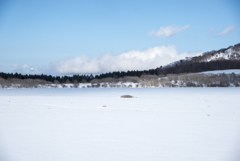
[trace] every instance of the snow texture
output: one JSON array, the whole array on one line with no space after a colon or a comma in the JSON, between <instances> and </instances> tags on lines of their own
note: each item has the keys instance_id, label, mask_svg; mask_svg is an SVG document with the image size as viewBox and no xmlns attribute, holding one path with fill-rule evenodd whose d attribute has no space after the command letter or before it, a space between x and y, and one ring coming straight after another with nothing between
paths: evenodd
<instances>
[{"instance_id":1,"label":"snow texture","mask_svg":"<svg viewBox=\"0 0 240 161\"><path fill-rule=\"evenodd\" d=\"M207 74L220 74L224 73L225 74L229 74L234 73L238 75L240 74L240 69L231 69L227 70L218 70L212 71L202 72L200 73Z\"/></svg>"},{"instance_id":2,"label":"snow texture","mask_svg":"<svg viewBox=\"0 0 240 161\"><path fill-rule=\"evenodd\" d=\"M0 161L7 161L119 161L185 161L189 160L194 161L240 161L240 99L240 88L135 88L131 89L127 88L109 88L105 89L101 88L95 89L76 89L0 89ZM119 97L128 94L135 98L128 99Z\"/></svg>"},{"instance_id":3,"label":"snow texture","mask_svg":"<svg viewBox=\"0 0 240 161\"><path fill-rule=\"evenodd\" d=\"M232 47L228 49L224 52L219 52L210 57L205 61L208 62L216 60L223 60L221 59L227 60L234 59L239 60L240 58L239 56L240 52L240 51L238 51L232 50Z\"/></svg>"}]
</instances>

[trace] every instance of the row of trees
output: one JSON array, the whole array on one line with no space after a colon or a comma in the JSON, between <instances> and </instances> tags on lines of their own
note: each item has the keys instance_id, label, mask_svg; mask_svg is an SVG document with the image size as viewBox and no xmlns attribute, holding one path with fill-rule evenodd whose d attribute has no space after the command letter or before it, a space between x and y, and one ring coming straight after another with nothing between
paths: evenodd
<instances>
[{"instance_id":1,"label":"row of trees","mask_svg":"<svg viewBox=\"0 0 240 161\"><path fill-rule=\"evenodd\" d=\"M168 81L171 82L172 86L187 87L227 87L232 86L239 87L240 83L240 75L236 75L235 73L227 74L222 73L220 74L200 74L196 73L198 74L168 74L167 77Z\"/></svg>"},{"instance_id":2,"label":"row of trees","mask_svg":"<svg viewBox=\"0 0 240 161\"><path fill-rule=\"evenodd\" d=\"M54 83L85 83L90 82L95 79L113 78L122 78L128 76L135 76L139 77L142 75L154 75L158 74L157 71L158 70L152 69L151 70L137 71L131 71L123 72L125 71L119 72L113 72L105 73L93 76L92 74L88 75L81 75L65 76L61 76L43 75L45 74L37 75L30 75L32 74L27 75L23 75L20 73L14 73L16 74L10 73L5 73L1 72L0 74L0 78L7 79L13 79L15 78L20 80L24 80L29 79L36 80L36 79Z\"/></svg>"},{"instance_id":3,"label":"row of trees","mask_svg":"<svg viewBox=\"0 0 240 161\"><path fill-rule=\"evenodd\" d=\"M142 75L141 77L133 76L126 76L122 78L109 78L111 77L100 79L92 79L91 83L81 84L50 84L46 80L32 79L26 79L24 80L15 78L5 79L0 78L0 88L107 88L105 87L115 88L148 87L228 87L230 86L235 87L239 87L240 83L240 76L233 73L229 74L225 74L169 74L166 76L162 77L154 75ZM133 83L127 83L131 81Z\"/></svg>"},{"instance_id":4,"label":"row of trees","mask_svg":"<svg viewBox=\"0 0 240 161\"><path fill-rule=\"evenodd\" d=\"M122 80L126 80L121 78L123 78L129 77L127 78L133 78L133 77L143 78L143 76L150 75L150 76L155 75L160 75L165 76L169 74L191 73L216 70L235 69L240 69L240 60L216 60L218 61L204 62L186 62L182 64L169 68L165 68L163 69L161 68L141 71L113 72L105 73L93 76L92 74L88 75L81 75L65 76L61 76L43 75L45 74L38 75L34 75L28 74L30 75L24 75L16 73L15 74L11 73L5 73L1 72L0 74L0 78L7 80L8 79L15 79L20 81L21 80L42 80L48 82L55 83L53 84L66 83L73 83L75 84L80 83L101 82L101 81L106 82L106 80L110 81ZM134 78L132 81L133 82L137 80Z\"/></svg>"}]
</instances>

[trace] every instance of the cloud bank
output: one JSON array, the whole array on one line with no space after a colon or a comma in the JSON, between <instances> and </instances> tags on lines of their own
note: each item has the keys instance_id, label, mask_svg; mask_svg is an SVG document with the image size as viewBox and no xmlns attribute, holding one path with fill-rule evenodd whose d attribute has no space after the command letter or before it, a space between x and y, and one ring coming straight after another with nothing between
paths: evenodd
<instances>
[{"instance_id":1,"label":"cloud bank","mask_svg":"<svg viewBox=\"0 0 240 161\"><path fill-rule=\"evenodd\" d=\"M26 64L20 65L22 64L12 64L11 67L20 68L27 68L30 67Z\"/></svg>"},{"instance_id":2,"label":"cloud bank","mask_svg":"<svg viewBox=\"0 0 240 161\"><path fill-rule=\"evenodd\" d=\"M148 33L151 35L153 35L157 37L163 37L165 38L170 37L180 32L185 29L189 28L191 26L187 25L182 27L180 26L173 25L165 27L162 26L158 31L154 30Z\"/></svg>"},{"instance_id":3,"label":"cloud bank","mask_svg":"<svg viewBox=\"0 0 240 161\"><path fill-rule=\"evenodd\" d=\"M154 46L156 47L151 47L145 50L133 50L117 55L109 54L104 54L96 58L93 58L85 56L81 56L71 59L64 60L58 63L53 64L53 66L58 73L65 74L73 74L80 73L78 74L100 73L116 71L139 70L146 70L156 68L162 65L166 65L174 61L180 60L190 56L200 55L200 52L195 52L189 53L185 52L180 54L177 51L175 46Z\"/></svg>"},{"instance_id":4,"label":"cloud bank","mask_svg":"<svg viewBox=\"0 0 240 161\"><path fill-rule=\"evenodd\" d=\"M234 25L232 25L227 27L220 33L216 34L216 36L223 36L229 33L234 29L235 29L236 26Z\"/></svg>"}]
</instances>

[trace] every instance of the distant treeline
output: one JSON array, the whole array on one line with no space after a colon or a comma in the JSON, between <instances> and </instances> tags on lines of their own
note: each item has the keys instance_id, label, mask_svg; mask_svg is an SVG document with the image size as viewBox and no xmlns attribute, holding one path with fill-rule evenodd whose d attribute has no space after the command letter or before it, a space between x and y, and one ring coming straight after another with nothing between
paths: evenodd
<instances>
[{"instance_id":1,"label":"distant treeline","mask_svg":"<svg viewBox=\"0 0 240 161\"><path fill-rule=\"evenodd\" d=\"M162 69L160 68L156 69L158 70L158 74L164 75L171 74L189 73L194 73L208 71L218 70L235 69L240 69L240 60L215 60L217 61L203 62L197 62L193 63L191 62L187 62L183 64L179 65L174 66L176 67L166 68Z\"/></svg>"},{"instance_id":2,"label":"distant treeline","mask_svg":"<svg viewBox=\"0 0 240 161\"><path fill-rule=\"evenodd\" d=\"M84 82L82 83L90 82L94 79L101 79L110 77L113 78L118 78L126 76L135 76L139 77L143 74L150 75L158 75L157 70L153 69L149 70L139 71L131 71L123 72L125 71L119 72L113 72L105 73L93 76L92 74L88 75L81 75L65 76L61 76L43 75L45 74L38 75L34 74L36 75L27 74L23 75L20 73L14 73L16 74L10 73L5 73L1 72L0 74L0 78L7 79L15 78L24 80L25 79L35 79L44 80L49 82L58 83L77 83Z\"/></svg>"},{"instance_id":3,"label":"distant treeline","mask_svg":"<svg viewBox=\"0 0 240 161\"><path fill-rule=\"evenodd\" d=\"M105 73L93 76L92 74L88 75L81 75L65 76L61 76L43 75L45 74L37 75L33 75L29 74L23 75L19 73L5 73L1 72L0 74L0 78L7 79L15 78L24 80L27 79L33 79L44 80L49 82L58 83L85 83L90 82L94 79L115 78L122 78L126 76L135 76L139 77L142 75L164 75L171 74L190 73L194 73L208 71L217 70L236 69L240 69L240 60L216 60L218 61L204 62L188 62L178 65L174 67L166 68L162 69L162 68L153 69L141 71L113 72Z\"/></svg>"}]
</instances>

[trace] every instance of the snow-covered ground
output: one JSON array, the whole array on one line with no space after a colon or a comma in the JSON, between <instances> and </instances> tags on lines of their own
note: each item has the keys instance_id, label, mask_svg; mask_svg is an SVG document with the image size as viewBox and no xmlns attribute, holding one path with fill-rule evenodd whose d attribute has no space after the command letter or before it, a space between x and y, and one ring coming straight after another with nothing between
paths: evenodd
<instances>
[{"instance_id":1,"label":"snow-covered ground","mask_svg":"<svg viewBox=\"0 0 240 161\"><path fill-rule=\"evenodd\" d=\"M0 160L3 161L240 161L240 88L130 88L111 88L105 89L101 88L87 89L78 88L76 89L0 89ZM127 94L134 96L134 98L120 98L120 96Z\"/></svg>"},{"instance_id":2,"label":"snow-covered ground","mask_svg":"<svg viewBox=\"0 0 240 161\"><path fill-rule=\"evenodd\" d=\"M239 75L240 73L240 69L231 69L227 70L218 70L212 71L202 72L200 73L209 74L220 74L224 73L225 74L229 74L234 73Z\"/></svg>"}]
</instances>

